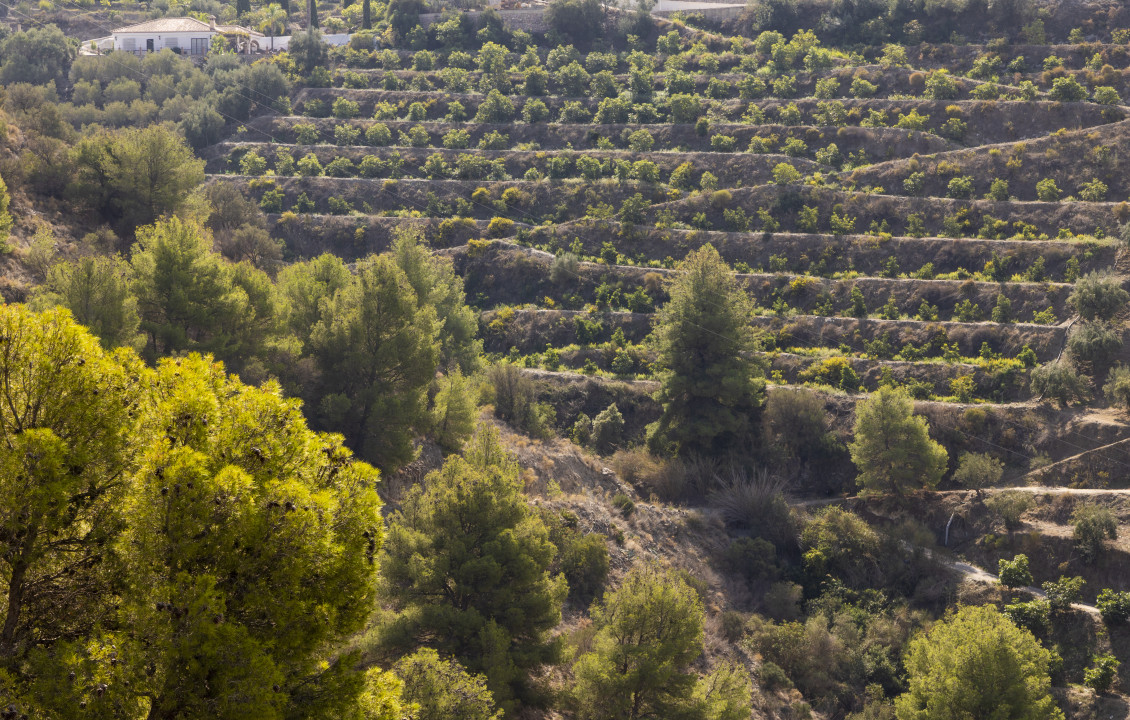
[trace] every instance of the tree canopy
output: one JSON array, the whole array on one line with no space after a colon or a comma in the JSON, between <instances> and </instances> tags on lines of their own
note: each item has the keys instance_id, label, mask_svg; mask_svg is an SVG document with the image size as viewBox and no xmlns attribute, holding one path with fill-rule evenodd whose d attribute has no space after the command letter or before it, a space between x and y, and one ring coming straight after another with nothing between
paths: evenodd
<instances>
[{"instance_id":1,"label":"tree canopy","mask_svg":"<svg viewBox=\"0 0 1130 720\"><path fill-rule=\"evenodd\" d=\"M670 301L659 311L652 340L662 372L658 398L664 409L652 435L661 443L670 442L683 452L722 452L739 448L751 439L755 412L762 402L764 386L761 370L753 356L758 344L748 321L752 313L749 298L716 250L709 244L689 254L679 267L670 288Z\"/></svg>"},{"instance_id":2,"label":"tree canopy","mask_svg":"<svg viewBox=\"0 0 1130 720\"><path fill-rule=\"evenodd\" d=\"M1002 720L1062 720L1063 715L1049 693L1051 654L1026 630L1020 629L991 606L968 606L959 609L911 641L905 660L909 681L909 690L895 701L897 720L950 720L954 718L998 718Z\"/></svg>"},{"instance_id":3,"label":"tree canopy","mask_svg":"<svg viewBox=\"0 0 1130 720\"><path fill-rule=\"evenodd\" d=\"M672 717L717 720L750 716L750 685L738 669L724 666L703 680L690 667L703 651L703 606L696 592L675 572L647 564L635 565L617 589L605 593L604 600L593 607L592 616L596 631L591 650L580 657L574 667L577 682L575 693L581 716L587 720L633 720Z\"/></svg>"},{"instance_id":4,"label":"tree canopy","mask_svg":"<svg viewBox=\"0 0 1130 720\"><path fill-rule=\"evenodd\" d=\"M862 489L868 492L902 494L910 490L923 487L932 488L937 485L946 469L948 453L941 445L930 438L926 418L913 415L913 403L904 391L882 386L867 399L856 405L856 418L853 430L854 438L849 447L852 459L859 471L857 480Z\"/></svg>"},{"instance_id":5,"label":"tree canopy","mask_svg":"<svg viewBox=\"0 0 1130 720\"><path fill-rule=\"evenodd\" d=\"M161 216L176 211L184 202L191 191L204 181L204 162L196 158L185 142L175 131L164 125L155 124L139 129L105 130L93 133L82 139L73 150L76 174L72 182L72 193L83 200L107 222L111 223L122 233L132 233L134 228L152 223Z\"/></svg>"},{"instance_id":6,"label":"tree canopy","mask_svg":"<svg viewBox=\"0 0 1130 720\"><path fill-rule=\"evenodd\" d=\"M93 702L102 717L337 717L356 704L363 680L349 654L332 659L331 648L362 627L375 601L378 550L384 535L374 469L353 459L338 437L308 431L297 400L283 399L276 384L255 389L226 374L222 365L199 355L164 360L150 370L129 350L106 351L61 308L37 315L21 305L0 306L0 369L11 401L0 408L0 431L6 440L0 453L0 536L6 545L0 565L7 593L0 636L0 684L37 716L70 717Z\"/></svg>"},{"instance_id":7,"label":"tree canopy","mask_svg":"<svg viewBox=\"0 0 1130 720\"><path fill-rule=\"evenodd\" d=\"M356 274L327 301L310 335L309 351L322 374L316 409L322 421L330 427L342 428L351 445L381 468L394 468L413 459L412 438L428 426L426 390L434 378L440 351L439 331L435 307L420 302L407 277L390 256L375 256L358 263Z\"/></svg>"},{"instance_id":8,"label":"tree canopy","mask_svg":"<svg viewBox=\"0 0 1130 720\"><path fill-rule=\"evenodd\" d=\"M548 573L556 552L543 522L522 496L518 465L499 445L497 431L483 427L472 440L463 457L453 457L408 493L399 512L391 518L382 563L383 594L400 613L383 632L391 649L419 643L458 658L470 671L486 675L488 685L501 707L512 708L515 695L523 695L523 672L554 659L558 648L545 633L559 622L567 587L564 577Z\"/></svg>"}]
</instances>

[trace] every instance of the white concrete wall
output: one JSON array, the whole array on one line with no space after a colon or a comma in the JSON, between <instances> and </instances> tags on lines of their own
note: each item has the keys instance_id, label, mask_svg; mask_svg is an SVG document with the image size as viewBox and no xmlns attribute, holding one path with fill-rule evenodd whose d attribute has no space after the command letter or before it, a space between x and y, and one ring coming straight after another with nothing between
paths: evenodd
<instances>
[{"instance_id":1,"label":"white concrete wall","mask_svg":"<svg viewBox=\"0 0 1130 720\"><path fill-rule=\"evenodd\" d=\"M179 47L182 54L192 54L192 39L203 39L203 48L199 52L206 53L215 32L205 31L164 33L114 33L114 50L141 52L147 51L147 41L152 40L154 52L170 48Z\"/></svg>"}]
</instances>

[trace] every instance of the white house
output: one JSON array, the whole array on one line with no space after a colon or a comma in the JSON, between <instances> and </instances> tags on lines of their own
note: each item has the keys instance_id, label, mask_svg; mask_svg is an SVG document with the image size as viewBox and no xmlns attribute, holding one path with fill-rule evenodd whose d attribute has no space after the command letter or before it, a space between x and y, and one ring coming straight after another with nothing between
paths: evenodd
<instances>
[{"instance_id":1,"label":"white house","mask_svg":"<svg viewBox=\"0 0 1130 720\"><path fill-rule=\"evenodd\" d=\"M217 25L213 15L208 23L188 17L158 19L112 30L112 46L114 50L140 54L168 49L187 55L202 55L207 53L215 37L219 36L230 44L237 52L246 53L258 52L262 46L263 34L242 26Z\"/></svg>"}]
</instances>

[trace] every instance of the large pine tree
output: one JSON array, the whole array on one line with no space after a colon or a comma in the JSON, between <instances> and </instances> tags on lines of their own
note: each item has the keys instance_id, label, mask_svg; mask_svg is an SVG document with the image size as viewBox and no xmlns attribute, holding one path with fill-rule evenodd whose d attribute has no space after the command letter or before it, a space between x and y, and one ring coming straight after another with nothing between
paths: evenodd
<instances>
[{"instance_id":1,"label":"large pine tree","mask_svg":"<svg viewBox=\"0 0 1130 720\"><path fill-rule=\"evenodd\" d=\"M660 312L652 340L662 372L662 385L657 397L663 407L662 417L651 430L652 446L672 445L680 452L717 453L741 448L751 439L754 415L764 396L762 371L754 356L759 344L749 323L752 312L750 300L738 283L734 274L710 244L690 254L679 266L677 275L670 288L670 300Z\"/></svg>"}]
</instances>

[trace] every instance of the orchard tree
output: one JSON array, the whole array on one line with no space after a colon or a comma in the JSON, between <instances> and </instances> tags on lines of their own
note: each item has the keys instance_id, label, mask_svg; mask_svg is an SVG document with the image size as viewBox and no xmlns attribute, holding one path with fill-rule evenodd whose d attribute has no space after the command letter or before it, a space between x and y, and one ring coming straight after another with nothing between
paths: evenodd
<instances>
[{"instance_id":1,"label":"orchard tree","mask_svg":"<svg viewBox=\"0 0 1130 720\"><path fill-rule=\"evenodd\" d=\"M1019 628L992 606L966 606L957 610L911 641L905 660L909 689L895 703L897 720L950 720L954 718L991 718L1003 720L1062 720L1063 715L1051 697L1049 672L1052 656L1027 630Z\"/></svg>"},{"instance_id":2,"label":"orchard tree","mask_svg":"<svg viewBox=\"0 0 1130 720\"><path fill-rule=\"evenodd\" d=\"M384 645L394 652L421 644L458 658L471 672L484 674L495 698L509 712L524 695L525 673L557 658L557 644L546 635L559 621L567 587L563 576L550 577L549 568L557 553L544 524L522 496L519 466L500 446L497 431L483 426L466 449L464 457L451 456L441 468L409 491L400 511L390 519L387 543L382 558L383 595L397 611L397 617L383 628Z\"/></svg>"},{"instance_id":3,"label":"orchard tree","mask_svg":"<svg viewBox=\"0 0 1130 720\"><path fill-rule=\"evenodd\" d=\"M691 254L679 265L676 277L670 287L670 300L659 312L652 340L662 372L662 385L657 395L663 409L658 423L649 430L651 443L661 446L670 442L681 452L718 452L746 448L752 434L754 414L762 403L765 387L761 368L753 356L759 345L749 324L752 311L750 300L733 273L713 247L708 244Z\"/></svg>"},{"instance_id":4,"label":"orchard tree","mask_svg":"<svg viewBox=\"0 0 1130 720\"><path fill-rule=\"evenodd\" d=\"M849 447L852 459L859 471L857 481L865 493L890 493L898 495L920 487L932 488L937 485L946 469L948 454L942 446L930 438L928 424L925 418L913 415L913 402L903 391L888 387L882 387L856 406L856 419L853 429L854 438Z\"/></svg>"},{"instance_id":5,"label":"orchard tree","mask_svg":"<svg viewBox=\"0 0 1130 720\"><path fill-rule=\"evenodd\" d=\"M976 491L979 498L984 488L989 487L999 482L1003 474L1003 463L998 459L986 453L971 453L965 452L960 456L958 465L953 474L953 480L962 486Z\"/></svg>"},{"instance_id":6,"label":"orchard tree","mask_svg":"<svg viewBox=\"0 0 1130 720\"><path fill-rule=\"evenodd\" d=\"M310 335L309 351L322 374L318 390L317 413L326 426L341 430L360 455L386 470L413 460L412 437L428 425L426 392L435 375L440 348L436 314L433 307L420 303L406 275L389 256L376 256L359 262L356 275L320 307L321 317Z\"/></svg>"},{"instance_id":7,"label":"orchard tree","mask_svg":"<svg viewBox=\"0 0 1130 720\"><path fill-rule=\"evenodd\" d=\"M1029 566L1029 561L1026 554L1018 554L1011 561L1003 558L998 560L998 574L1001 584L1011 590L1032 585L1033 579Z\"/></svg>"}]
</instances>

